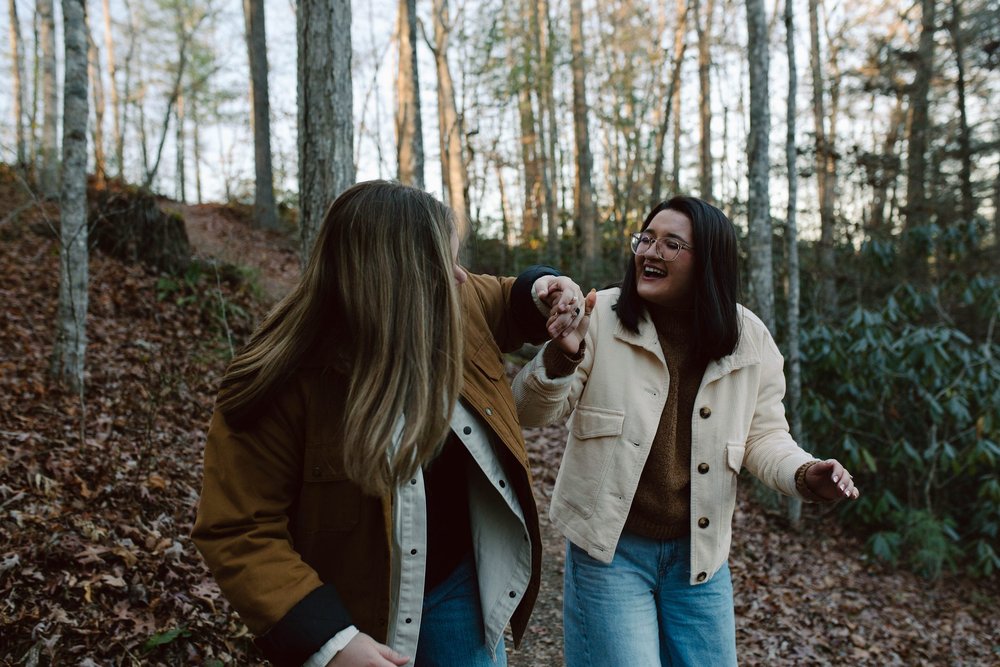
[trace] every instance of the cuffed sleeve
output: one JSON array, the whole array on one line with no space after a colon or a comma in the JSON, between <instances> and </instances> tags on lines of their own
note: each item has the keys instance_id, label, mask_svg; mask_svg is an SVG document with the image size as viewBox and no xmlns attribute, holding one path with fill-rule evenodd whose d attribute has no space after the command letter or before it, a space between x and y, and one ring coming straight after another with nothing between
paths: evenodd
<instances>
[{"instance_id":1,"label":"cuffed sleeve","mask_svg":"<svg viewBox=\"0 0 1000 667\"><path fill-rule=\"evenodd\" d=\"M575 355L571 355L566 352L556 345L549 344L545 346L542 357L546 375L551 378L565 377L574 373L578 365L582 362L585 352L585 346L586 340L580 342L580 347Z\"/></svg>"},{"instance_id":2,"label":"cuffed sleeve","mask_svg":"<svg viewBox=\"0 0 1000 667\"><path fill-rule=\"evenodd\" d=\"M560 276L560 272L551 266L543 265L534 265L519 274L514 283L511 293L511 313L520 330L527 341L534 344L542 343L548 339L548 334L546 329L547 317L536 305L536 298L532 288L537 279L545 275Z\"/></svg>"},{"instance_id":3,"label":"cuffed sleeve","mask_svg":"<svg viewBox=\"0 0 1000 667\"><path fill-rule=\"evenodd\" d=\"M254 641L270 661L279 667L299 667L322 648L333 637L353 623L337 592L332 586L323 585L310 593L298 603L266 633Z\"/></svg>"}]
</instances>

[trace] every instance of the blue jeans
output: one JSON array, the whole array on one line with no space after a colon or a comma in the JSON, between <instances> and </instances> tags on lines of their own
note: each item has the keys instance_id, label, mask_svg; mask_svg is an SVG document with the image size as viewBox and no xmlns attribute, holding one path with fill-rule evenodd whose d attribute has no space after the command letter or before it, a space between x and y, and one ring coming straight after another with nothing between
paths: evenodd
<instances>
[{"instance_id":1,"label":"blue jeans","mask_svg":"<svg viewBox=\"0 0 1000 667\"><path fill-rule=\"evenodd\" d=\"M622 534L612 564L605 565L568 541L564 582L564 648L567 667L652 667L656 666L731 667L737 665L733 592L729 568L726 564L706 583L690 586L690 537L671 540L653 540L626 533Z\"/></svg>"},{"instance_id":2,"label":"blue jeans","mask_svg":"<svg viewBox=\"0 0 1000 667\"><path fill-rule=\"evenodd\" d=\"M496 659L492 657L486 642L474 559L470 553L446 579L427 594L424 599L421 624L416 655L414 663L415 667L479 667L494 666L507 667L505 645L502 636L496 650Z\"/></svg>"}]
</instances>

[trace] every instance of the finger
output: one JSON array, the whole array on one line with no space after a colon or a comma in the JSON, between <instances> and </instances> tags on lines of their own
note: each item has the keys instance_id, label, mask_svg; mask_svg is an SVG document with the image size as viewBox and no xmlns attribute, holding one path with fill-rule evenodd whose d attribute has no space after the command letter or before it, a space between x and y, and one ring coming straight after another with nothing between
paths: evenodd
<instances>
[{"instance_id":1,"label":"finger","mask_svg":"<svg viewBox=\"0 0 1000 667\"><path fill-rule=\"evenodd\" d=\"M406 664L409 662L410 658L384 645L380 649L380 654L393 665L401 666Z\"/></svg>"}]
</instances>

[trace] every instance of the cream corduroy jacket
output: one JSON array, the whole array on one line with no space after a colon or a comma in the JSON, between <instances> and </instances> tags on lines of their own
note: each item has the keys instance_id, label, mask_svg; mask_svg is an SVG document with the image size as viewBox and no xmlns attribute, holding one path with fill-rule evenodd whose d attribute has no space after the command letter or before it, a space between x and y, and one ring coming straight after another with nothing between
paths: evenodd
<instances>
[{"instance_id":1,"label":"cream corduroy jacket","mask_svg":"<svg viewBox=\"0 0 1000 667\"><path fill-rule=\"evenodd\" d=\"M546 377L541 351L517 374L512 387L522 426L543 426L570 416L568 438L552 498L549 517L567 538L600 562L611 563L666 401L670 378L654 325L644 315L637 335L624 328L612 308L619 298L619 288L599 291L586 338L585 356L573 375L561 378ZM790 436L782 402L784 392L783 359L766 327L753 313L739 305L741 335L734 353L708 364L698 391L691 419L691 585L708 581L729 557L738 473L743 466L768 486L784 494L801 498L794 481L796 469L815 458L800 448Z\"/></svg>"}]
</instances>

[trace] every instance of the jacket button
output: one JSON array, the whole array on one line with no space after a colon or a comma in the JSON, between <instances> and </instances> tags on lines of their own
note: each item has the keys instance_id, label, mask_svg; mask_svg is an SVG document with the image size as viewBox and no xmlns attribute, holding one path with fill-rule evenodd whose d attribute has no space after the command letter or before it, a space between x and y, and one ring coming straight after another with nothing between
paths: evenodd
<instances>
[{"instance_id":1,"label":"jacket button","mask_svg":"<svg viewBox=\"0 0 1000 667\"><path fill-rule=\"evenodd\" d=\"M415 479L411 479L410 482L411 485L415 485L417 482L417 480Z\"/></svg>"},{"instance_id":2,"label":"jacket button","mask_svg":"<svg viewBox=\"0 0 1000 667\"><path fill-rule=\"evenodd\" d=\"M314 466L312 470L312 473L314 477L320 477L322 473L321 474L321 470L319 466Z\"/></svg>"},{"instance_id":3,"label":"jacket button","mask_svg":"<svg viewBox=\"0 0 1000 667\"><path fill-rule=\"evenodd\" d=\"M509 593L509 597L511 598L515 598L516 596L516 592L514 591L510 591Z\"/></svg>"},{"instance_id":4,"label":"jacket button","mask_svg":"<svg viewBox=\"0 0 1000 667\"><path fill-rule=\"evenodd\" d=\"M485 409L485 413L487 416L491 416L493 413L493 412L492 408L489 408L489 407Z\"/></svg>"},{"instance_id":5,"label":"jacket button","mask_svg":"<svg viewBox=\"0 0 1000 667\"><path fill-rule=\"evenodd\" d=\"M697 582L702 582L706 580L707 578L707 573L703 571L698 574L696 578Z\"/></svg>"},{"instance_id":6,"label":"jacket button","mask_svg":"<svg viewBox=\"0 0 1000 667\"><path fill-rule=\"evenodd\" d=\"M470 426L466 426L465 428L464 426L463 432L464 434L469 435L472 433L472 429Z\"/></svg>"},{"instance_id":7,"label":"jacket button","mask_svg":"<svg viewBox=\"0 0 1000 667\"><path fill-rule=\"evenodd\" d=\"M411 555L416 555L417 553L417 549L413 548L415 549L411 549L410 552Z\"/></svg>"},{"instance_id":8,"label":"jacket button","mask_svg":"<svg viewBox=\"0 0 1000 667\"><path fill-rule=\"evenodd\" d=\"M501 479L498 483L501 488L505 488L506 486L506 485L505 481Z\"/></svg>"},{"instance_id":9,"label":"jacket button","mask_svg":"<svg viewBox=\"0 0 1000 667\"><path fill-rule=\"evenodd\" d=\"M708 527L710 523L709 519L705 517L701 517L698 521L698 526L703 529Z\"/></svg>"},{"instance_id":10,"label":"jacket button","mask_svg":"<svg viewBox=\"0 0 1000 667\"><path fill-rule=\"evenodd\" d=\"M705 474L709 471L710 467L707 463L703 462L699 464L697 469L699 473L704 474Z\"/></svg>"},{"instance_id":11,"label":"jacket button","mask_svg":"<svg viewBox=\"0 0 1000 667\"><path fill-rule=\"evenodd\" d=\"M712 412L708 406L704 406L699 410L699 414L701 418L705 419L709 418Z\"/></svg>"}]
</instances>

